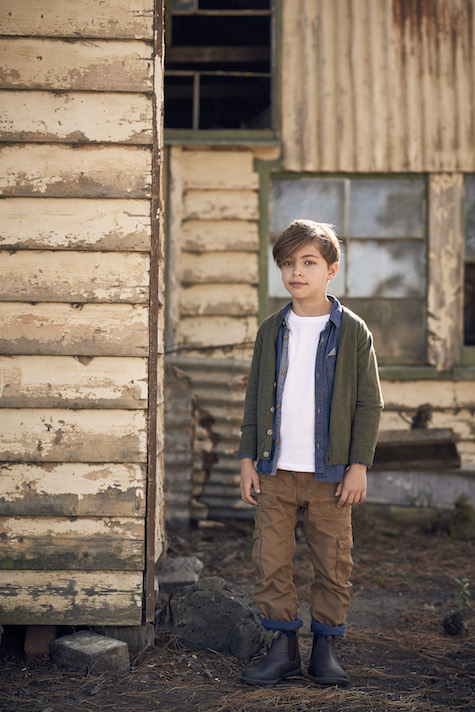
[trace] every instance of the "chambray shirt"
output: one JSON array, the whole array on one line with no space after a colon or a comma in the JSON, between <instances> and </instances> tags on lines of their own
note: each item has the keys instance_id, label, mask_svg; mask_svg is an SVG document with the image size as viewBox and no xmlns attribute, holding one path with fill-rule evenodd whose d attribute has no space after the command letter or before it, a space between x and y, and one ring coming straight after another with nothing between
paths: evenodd
<instances>
[{"instance_id":1,"label":"chambray shirt","mask_svg":"<svg viewBox=\"0 0 475 712\"><path fill-rule=\"evenodd\" d=\"M328 444L329 432L330 412L342 314L342 308L338 300L334 297L328 297L334 302L325 328L320 336L316 357L314 386L315 390L315 480L329 482L339 482L342 478L347 465L328 465L325 461L325 455ZM258 471L263 474L275 475L280 452L281 409L280 407L288 364L289 328L286 317L291 307L289 302L283 313L276 342L276 383L273 422L273 435L271 456L269 460L259 459L256 466Z\"/></svg>"}]
</instances>

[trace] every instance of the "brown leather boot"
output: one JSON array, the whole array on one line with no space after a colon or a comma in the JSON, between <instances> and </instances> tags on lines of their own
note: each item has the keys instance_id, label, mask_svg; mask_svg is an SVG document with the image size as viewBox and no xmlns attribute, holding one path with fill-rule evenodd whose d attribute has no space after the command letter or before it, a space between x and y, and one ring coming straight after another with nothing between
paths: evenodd
<instances>
[{"instance_id":1,"label":"brown leather boot","mask_svg":"<svg viewBox=\"0 0 475 712\"><path fill-rule=\"evenodd\" d=\"M334 636L327 636L314 634L312 653L310 663L308 669L309 674L317 684L324 685L339 685L343 686L348 684L350 679L336 659L335 650L335 640Z\"/></svg>"},{"instance_id":2,"label":"brown leather boot","mask_svg":"<svg viewBox=\"0 0 475 712\"><path fill-rule=\"evenodd\" d=\"M270 648L266 656L255 665L244 672L240 679L241 682L251 685L258 685L262 686L273 685L290 676L301 674L301 667L297 636L289 637L286 634L279 631L275 635Z\"/></svg>"}]
</instances>

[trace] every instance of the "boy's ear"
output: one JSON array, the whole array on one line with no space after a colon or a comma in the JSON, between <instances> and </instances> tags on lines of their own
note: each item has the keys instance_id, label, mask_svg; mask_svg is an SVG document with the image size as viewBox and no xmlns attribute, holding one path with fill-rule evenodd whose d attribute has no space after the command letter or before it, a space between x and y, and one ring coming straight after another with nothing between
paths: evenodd
<instances>
[{"instance_id":1,"label":"boy's ear","mask_svg":"<svg viewBox=\"0 0 475 712\"><path fill-rule=\"evenodd\" d=\"M339 262L334 262L333 264L329 266L328 275L328 279L331 280L335 278L338 272L339 268Z\"/></svg>"}]
</instances>

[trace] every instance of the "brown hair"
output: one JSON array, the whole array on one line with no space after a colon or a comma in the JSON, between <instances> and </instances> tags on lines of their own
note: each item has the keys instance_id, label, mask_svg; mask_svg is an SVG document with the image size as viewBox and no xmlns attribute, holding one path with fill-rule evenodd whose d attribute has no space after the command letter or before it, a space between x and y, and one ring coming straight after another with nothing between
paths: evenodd
<instances>
[{"instance_id":1,"label":"brown hair","mask_svg":"<svg viewBox=\"0 0 475 712\"><path fill-rule=\"evenodd\" d=\"M299 219L294 221L276 238L273 249L273 257L279 268L285 260L296 250L303 245L310 242L315 243L328 265L339 262L341 252L339 240L331 224L321 223L309 220Z\"/></svg>"}]
</instances>

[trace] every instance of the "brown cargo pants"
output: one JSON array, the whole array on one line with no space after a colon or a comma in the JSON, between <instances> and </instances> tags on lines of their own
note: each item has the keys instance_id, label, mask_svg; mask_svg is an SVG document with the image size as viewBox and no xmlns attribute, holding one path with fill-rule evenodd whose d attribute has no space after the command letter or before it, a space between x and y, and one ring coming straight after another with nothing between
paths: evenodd
<instances>
[{"instance_id":1,"label":"brown cargo pants","mask_svg":"<svg viewBox=\"0 0 475 712\"><path fill-rule=\"evenodd\" d=\"M335 492L338 483L316 482L313 473L305 473L277 470L276 476L260 475L261 494L257 495L258 503L255 516L254 544L252 557L259 573L254 592L256 602L264 618L281 621L294 621L298 614L298 600L292 576L292 559L296 551L295 528L302 513L307 543L310 547L314 576L311 591L310 611L314 621L330 626L344 625L349 606L352 586L349 580L353 564L351 553L352 543L351 506L338 507Z\"/></svg>"}]
</instances>

